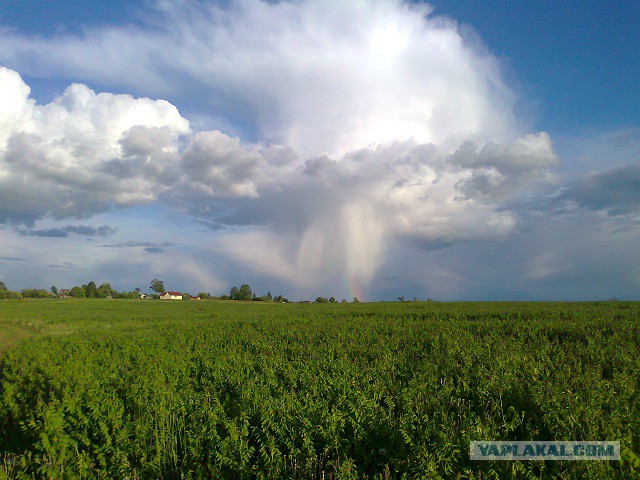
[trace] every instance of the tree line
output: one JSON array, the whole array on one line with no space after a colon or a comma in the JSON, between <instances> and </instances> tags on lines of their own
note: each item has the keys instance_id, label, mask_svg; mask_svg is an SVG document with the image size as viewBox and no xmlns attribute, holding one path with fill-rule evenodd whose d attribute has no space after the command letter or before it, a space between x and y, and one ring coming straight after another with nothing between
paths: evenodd
<instances>
[{"instance_id":1,"label":"tree line","mask_svg":"<svg viewBox=\"0 0 640 480\"><path fill-rule=\"evenodd\" d=\"M274 297L270 291L267 294L259 296L254 292L248 284L243 284L238 288L234 286L230 290L229 295L223 295L218 299L223 300L257 301L289 303L289 300L281 295L278 295Z\"/></svg>"},{"instance_id":2,"label":"tree line","mask_svg":"<svg viewBox=\"0 0 640 480\"><path fill-rule=\"evenodd\" d=\"M216 296L206 292L201 292L196 295L195 298L205 299L226 300L255 301L280 302L285 303L289 303L289 300L280 295L273 297L270 291L267 294L259 296L254 292L248 284L244 284L239 287L232 287L228 295ZM154 291L157 295L152 295L153 298L166 291L163 280L153 279L150 283L150 290ZM188 299L193 297L192 295L185 293L181 293L183 297Z\"/></svg>"},{"instance_id":3,"label":"tree line","mask_svg":"<svg viewBox=\"0 0 640 480\"><path fill-rule=\"evenodd\" d=\"M159 299L161 294L166 291L163 280L153 279L150 283L149 289L154 293L147 295L143 294L140 288L130 291L119 292L106 282L98 286L94 281L68 289L59 289L53 285L49 290L41 289L23 289L19 291L12 291L7 288L4 282L0 282L0 299L41 298L100 298L129 299L144 298ZM205 292L201 292L194 296L187 293L181 293L184 299L198 298L202 299L269 302L282 303L290 303L290 300L281 295L273 296L270 290L265 295L259 295L247 284L243 284L239 287L233 286L230 290L228 295L215 296ZM320 296L316 298L315 303L339 303L334 297L326 298ZM356 296L353 300L356 304L359 300ZM344 298L340 303L349 303Z\"/></svg>"},{"instance_id":4,"label":"tree line","mask_svg":"<svg viewBox=\"0 0 640 480\"><path fill-rule=\"evenodd\" d=\"M72 297L77 298L114 298L129 299L138 298L141 292L139 288L129 292L119 292L108 283L103 283L98 287L93 280L85 284L68 289L59 289L54 285L48 290L31 288L23 289L20 291L12 291L8 289L4 282L0 282L0 299L40 298Z\"/></svg>"},{"instance_id":5,"label":"tree line","mask_svg":"<svg viewBox=\"0 0 640 480\"><path fill-rule=\"evenodd\" d=\"M273 297L270 291L265 295L259 296L254 292L248 284L243 284L238 288L234 286L231 289L229 295L223 295L219 297L211 297L209 294L203 293L198 294L202 298L213 298L221 300L257 301L288 303L291 301L281 295ZM324 297L317 297L315 301L317 303L339 303L333 296L328 299ZM355 303L359 302L358 298L354 297L353 301ZM342 299L341 303L348 303L346 299ZM314 303L309 301L308 303Z\"/></svg>"}]
</instances>

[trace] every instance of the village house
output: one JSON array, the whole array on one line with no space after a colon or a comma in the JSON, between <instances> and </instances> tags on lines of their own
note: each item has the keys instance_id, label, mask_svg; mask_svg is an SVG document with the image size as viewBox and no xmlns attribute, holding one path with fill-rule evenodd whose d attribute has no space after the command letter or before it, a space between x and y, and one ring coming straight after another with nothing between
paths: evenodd
<instances>
[{"instance_id":1,"label":"village house","mask_svg":"<svg viewBox=\"0 0 640 480\"><path fill-rule=\"evenodd\" d=\"M160 299L165 300L182 300L183 297L181 292L164 292L160 295Z\"/></svg>"}]
</instances>

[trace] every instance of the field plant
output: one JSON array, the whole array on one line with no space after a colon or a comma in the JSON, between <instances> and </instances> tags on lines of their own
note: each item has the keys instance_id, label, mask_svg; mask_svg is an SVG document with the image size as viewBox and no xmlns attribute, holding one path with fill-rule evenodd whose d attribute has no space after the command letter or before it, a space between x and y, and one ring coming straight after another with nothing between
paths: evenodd
<instances>
[{"instance_id":1,"label":"field plant","mask_svg":"<svg viewBox=\"0 0 640 480\"><path fill-rule=\"evenodd\" d=\"M189 302L35 300L0 302L0 322L31 329L35 334L13 346L0 357L0 478L219 479L396 479L533 479L640 478L640 304L621 302L561 304L448 304L428 302L293 305L203 301ZM618 440L623 446L622 462L481 462L469 460L470 440Z\"/></svg>"}]
</instances>

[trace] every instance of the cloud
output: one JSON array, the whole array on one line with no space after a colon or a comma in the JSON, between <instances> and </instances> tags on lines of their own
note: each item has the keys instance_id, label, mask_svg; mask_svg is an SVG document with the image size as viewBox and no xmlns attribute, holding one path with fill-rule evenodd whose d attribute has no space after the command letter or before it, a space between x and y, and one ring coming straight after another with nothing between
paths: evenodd
<instances>
[{"instance_id":1,"label":"cloud","mask_svg":"<svg viewBox=\"0 0 640 480\"><path fill-rule=\"evenodd\" d=\"M145 247L143 250L147 253L162 253L166 250L160 247Z\"/></svg>"},{"instance_id":2,"label":"cloud","mask_svg":"<svg viewBox=\"0 0 640 480\"><path fill-rule=\"evenodd\" d=\"M167 242L158 243L142 241L129 241L127 242L121 242L119 243L102 245L102 247L109 248L138 248L142 247L146 253L161 253L165 252L167 248L175 245L175 243Z\"/></svg>"},{"instance_id":3,"label":"cloud","mask_svg":"<svg viewBox=\"0 0 640 480\"><path fill-rule=\"evenodd\" d=\"M131 241L127 242L122 242L114 244L107 245L103 245L103 247L114 248L119 248L140 247L157 247L155 246L166 247L173 246L173 243L166 242L158 244L152 242L136 241Z\"/></svg>"},{"instance_id":4,"label":"cloud","mask_svg":"<svg viewBox=\"0 0 640 480\"><path fill-rule=\"evenodd\" d=\"M3 200L0 206L0 220L29 223L50 214L57 218L82 217L117 206L124 207L153 201L161 191L173 164L172 159L177 149L177 141L180 136L189 133L188 123L173 105L161 100L135 99L129 95L97 94L84 85L74 84L67 88L63 94L47 105L38 106L28 97L29 89L14 72L0 66L0 89L8 96L13 96L13 104L0 107L0 117L4 120L0 126L0 188L3 192ZM154 141L148 152L132 147L133 137L142 131Z\"/></svg>"},{"instance_id":5,"label":"cloud","mask_svg":"<svg viewBox=\"0 0 640 480\"><path fill-rule=\"evenodd\" d=\"M64 227L45 229L18 229L20 235L38 237L63 238L67 238L71 233L87 237L106 237L114 234L117 230L117 228L105 225L97 228L83 225L68 225Z\"/></svg>"},{"instance_id":6,"label":"cloud","mask_svg":"<svg viewBox=\"0 0 640 480\"><path fill-rule=\"evenodd\" d=\"M192 134L187 120L180 115L176 107L165 101L104 93L97 94L84 85L73 84L51 103L39 106L28 97L29 89L15 72L0 66L0 86L2 91L22 100L1 106L0 145L0 187L4 194L0 207L0 221L28 224L49 215L55 218L83 218L113 208L147 204L162 198L188 199L192 195L214 197L257 196L257 184L266 180L264 171L271 160L278 167L287 164L292 156L290 148L274 146L242 145L237 138L232 138L218 131Z\"/></svg>"},{"instance_id":7,"label":"cloud","mask_svg":"<svg viewBox=\"0 0 640 480\"><path fill-rule=\"evenodd\" d=\"M42 218L85 218L110 209L160 203L216 230L211 248L247 270L308 286L335 284L338 279L366 286L399 246L428 250L475 240L502 241L519 232L522 212L513 205L539 194L556 181L552 171L560 164L547 132L528 133L514 113L515 95L503 81L499 62L476 39L463 36L453 20L432 15L431 7L393 0L333 2L271 2L241 0L216 4L187 1L178 4L160 1L147 25L108 26L41 39L0 30L0 61L25 73L91 82L144 97L97 92L75 82L49 104L37 105L29 96L29 88L15 71L0 67L0 88L12 101L0 106L0 222L29 225ZM216 122L217 129L197 132L171 102L148 99L147 95L166 98ZM149 253L163 252L170 244L137 241L103 245L112 248L140 248ZM26 229L48 235L74 232Z\"/></svg>"},{"instance_id":8,"label":"cloud","mask_svg":"<svg viewBox=\"0 0 640 480\"><path fill-rule=\"evenodd\" d=\"M554 200L554 204L567 208L579 208L591 211L600 211L612 216L631 216L640 217L640 164L636 163L584 176L575 180L560 192Z\"/></svg>"},{"instance_id":9,"label":"cloud","mask_svg":"<svg viewBox=\"0 0 640 480\"><path fill-rule=\"evenodd\" d=\"M230 200L224 209L208 209L192 213L213 223L241 226L247 230L227 235L219 241L228 254L254 272L292 279L304 285L326 284L330 278L345 278L352 283L366 285L389 256L388 245L395 240L410 242L425 248L433 248L468 240L502 240L517 232L519 220L518 213L507 208L510 201L518 197L521 190L542 179L557 159L546 134L542 133L505 144L493 144L489 147L478 148L465 144L470 153L463 155L460 149L451 155L431 144L421 144L410 140L354 151L337 160L326 157L312 158L294 171L282 172L258 190L258 197L246 197ZM484 195L469 195L468 183L478 172L493 171L501 173L500 183ZM484 154L483 163L477 166L468 157L488 149L503 156ZM495 162L507 163L509 158L520 166L512 171ZM206 204L207 199L203 197L196 202Z\"/></svg>"},{"instance_id":10,"label":"cloud","mask_svg":"<svg viewBox=\"0 0 640 480\"><path fill-rule=\"evenodd\" d=\"M63 33L47 37L26 36L7 30L0 32L0 62L29 74L37 73L117 86L121 89L170 98L221 122L255 132L257 139L292 147L303 158L326 155L337 157L358 148L412 138L421 143L448 144L455 147L467 139L483 145L490 140L502 142L524 132L513 112L515 96L503 81L499 63L475 37L463 36L454 20L432 14L431 6L394 0L357 0L338 2L236 0L231 2L159 2L147 25L106 26L77 33Z\"/></svg>"},{"instance_id":11,"label":"cloud","mask_svg":"<svg viewBox=\"0 0 640 480\"><path fill-rule=\"evenodd\" d=\"M159 1L145 24L99 26L78 32L56 33L45 38L0 29L0 62L13 69L0 67L0 217L7 274L26 279L27 269L10 259L28 258L32 265L66 265L73 260L116 281L131 282L134 275L174 277L177 282L202 282L226 290L226 281L244 282L247 270L265 285L276 285L300 295L326 290L348 298L347 288L364 292L377 276L397 279L376 284L393 299L406 284L415 288L401 294L453 299L476 294L480 298L527 297L525 292L538 291L547 299L560 292L577 299L599 278L613 286L623 277L625 293L637 286L638 261L630 252L637 252L639 130L633 129L564 142L564 153L547 132L532 132L515 113L518 100L503 79L500 63L475 37L465 35L453 20L433 15L430 6L397 0L353 0L341 2L231 0L227 2ZM97 217L102 211L126 238L153 238L156 242L134 240L103 245L81 242L50 259L41 237L60 235L102 237L99 232L68 230L68 219ZM48 104L36 104L19 72L33 77L74 83ZM175 245L171 255L130 255L134 252L160 253ZM43 267L32 267L34 278L47 278ZM566 160L562 175L557 148ZM43 218L51 228L34 228ZM150 203L164 208L137 209ZM100 89L131 94L96 93ZM64 281L78 282L69 272Z\"/></svg>"},{"instance_id":12,"label":"cloud","mask_svg":"<svg viewBox=\"0 0 640 480\"><path fill-rule=\"evenodd\" d=\"M182 155L181 164L189 189L201 190L203 194L214 197L257 196L257 184L264 175L264 169L267 165L262 155L251 147L242 147L238 138L231 138L217 130L212 132L200 132L193 136L188 146Z\"/></svg>"},{"instance_id":13,"label":"cloud","mask_svg":"<svg viewBox=\"0 0 640 480\"><path fill-rule=\"evenodd\" d=\"M449 165L456 165L471 172L470 176L462 179L455 186L464 197L470 199L495 201L504 203L512 199L541 196L547 188L559 181L553 170L560 166L560 161L555 153L548 133L542 132L535 134L527 134L509 143L498 144L491 142L480 148L467 141L449 158Z\"/></svg>"},{"instance_id":14,"label":"cloud","mask_svg":"<svg viewBox=\"0 0 640 480\"><path fill-rule=\"evenodd\" d=\"M0 145L0 184L6 194L0 205L0 220L28 225L49 215L57 218L88 217L111 208L159 202L214 226L261 228L266 237L240 231L231 236L237 245L255 243L254 250L261 249L281 260L264 264L275 276L292 274L302 283L325 282L330 278L345 276L353 282L368 283L384 260L389 239L402 238L428 248L469 240L505 238L517 231L518 213L509 209L509 203L540 182L547 182L550 170L559 164L549 137L545 132L520 136L504 142L493 141L478 145L468 138L456 148L410 139L396 140L350 151L335 157L323 155L304 160L292 147L265 143L247 143L218 131L192 133L186 120L166 101L94 92L84 85L74 84L50 104L39 106L24 96L24 108L5 111L4 145ZM22 233L37 236L87 235L94 232L71 226L49 230L23 229ZM261 268L244 254L249 248L239 249L227 241L221 242L237 260L252 268ZM169 245L127 241L110 247L141 247L148 253L159 253ZM1 69L7 86L25 94L13 71ZM272 244L259 247L260 237Z\"/></svg>"},{"instance_id":15,"label":"cloud","mask_svg":"<svg viewBox=\"0 0 640 480\"><path fill-rule=\"evenodd\" d=\"M0 261L9 262L21 262L26 261L26 258L16 257L0 257Z\"/></svg>"}]
</instances>

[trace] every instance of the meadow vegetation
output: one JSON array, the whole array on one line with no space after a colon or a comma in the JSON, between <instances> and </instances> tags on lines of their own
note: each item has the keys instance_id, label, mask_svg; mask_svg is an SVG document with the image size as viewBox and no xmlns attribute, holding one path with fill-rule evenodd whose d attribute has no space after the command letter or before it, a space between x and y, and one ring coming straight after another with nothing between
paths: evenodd
<instances>
[{"instance_id":1,"label":"meadow vegetation","mask_svg":"<svg viewBox=\"0 0 640 480\"><path fill-rule=\"evenodd\" d=\"M627 302L575 303L318 303L310 305L254 302L164 302L93 299L0 301L0 343L6 350L0 357L0 478L117 478L121 479L270 478L331 479L384 478L552 478L640 478L640 321L640 304ZM476 462L468 460L470 440L619 440L623 459L619 462L582 461Z\"/></svg>"}]
</instances>

